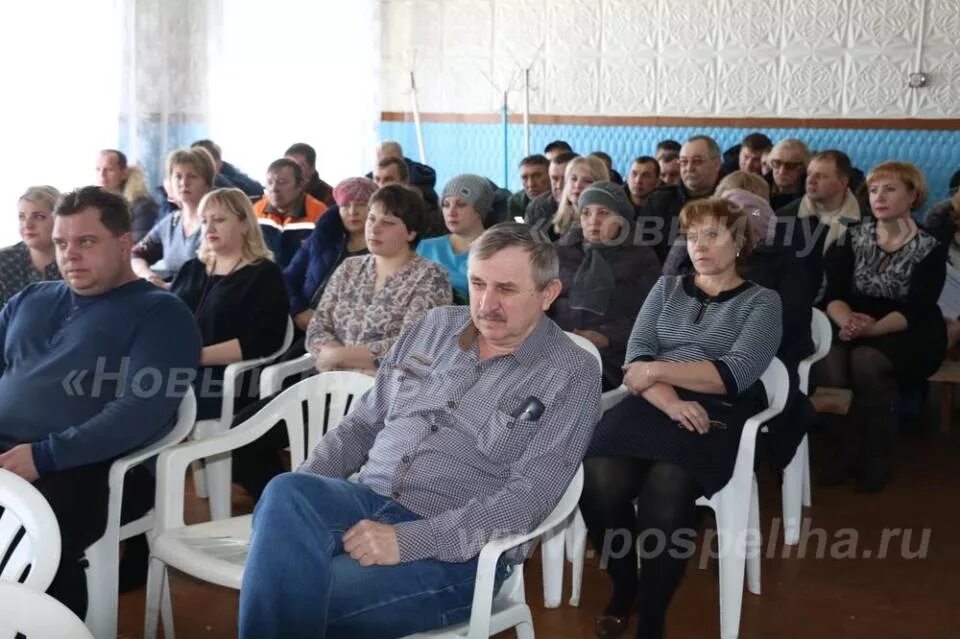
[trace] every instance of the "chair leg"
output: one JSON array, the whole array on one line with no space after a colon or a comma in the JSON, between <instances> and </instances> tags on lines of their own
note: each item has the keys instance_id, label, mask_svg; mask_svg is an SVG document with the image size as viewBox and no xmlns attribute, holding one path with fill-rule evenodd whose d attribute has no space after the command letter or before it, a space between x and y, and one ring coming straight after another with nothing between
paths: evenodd
<instances>
[{"instance_id":1,"label":"chair leg","mask_svg":"<svg viewBox=\"0 0 960 639\"><path fill-rule=\"evenodd\" d=\"M194 491L197 497L203 499L208 499L208 493L203 460L198 460L191 463L192 475L193 477Z\"/></svg>"},{"instance_id":2,"label":"chair leg","mask_svg":"<svg viewBox=\"0 0 960 639\"><path fill-rule=\"evenodd\" d=\"M565 532L570 521L569 517L566 525L561 525L545 534L541 539L541 554L544 592L544 607L549 608L556 608L560 606L562 596L564 561Z\"/></svg>"},{"instance_id":3,"label":"chair leg","mask_svg":"<svg viewBox=\"0 0 960 639\"><path fill-rule=\"evenodd\" d=\"M165 570L162 583L161 604L161 617L163 625L165 639L175 639L174 623L172 605L172 599L170 589L170 576L169 571Z\"/></svg>"},{"instance_id":4,"label":"chair leg","mask_svg":"<svg viewBox=\"0 0 960 639\"><path fill-rule=\"evenodd\" d=\"M754 475L750 504L748 526L746 537L746 573L748 590L754 594L761 595L761 566L762 544L759 516L759 496L757 480Z\"/></svg>"},{"instance_id":5,"label":"chair leg","mask_svg":"<svg viewBox=\"0 0 960 639\"><path fill-rule=\"evenodd\" d=\"M746 538L744 531L747 525L749 514L749 503L728 504L719 507L716 512L718 535L718 542L720 550L719 562L720 582L720 621L721 639L734 639L738 636L745 572Z\"/></svg>"},{"instance_id":6,"label":"chair leg","mask_svg":"<svg viewBox=\"0 0 960 639\"><path fill-rule=\"evenodd\" d=\"M532 621L523 621L515 626L515 628L517 639L535 639L534 627Z\"/></svg>"},{"instance_id":7,"label":"chair leg","mask_svg":"<svg viewBox=\"0 0 960 639\"><path fill-rule=\"evenodd\" d=\"M231 486L232 456L227 453L214 456L206 459L206 476L208 484L209 502L211 517L211 521L226 519L231 517Z\"/></svg>"},{"instance_id":8,"label":"chair leg","mask_svg":"<svg viewBox=\"0 0 960 639\"><path fill-rule=\"evenodd\" d=\"M941 385L941 419L940 428L941 434L947 435L951 434L953 405L953 384L944 381Z\"/></svg>"},{"instance_id":9,"label":"chair leg","mask_svg":"<svg viewBox=\"0 0 960 639\"><path fill-rule=\"evenodd\" d=\"M568 551L571 564L571 596L568 605L579 606L581 595L587 535L585 523L578 508L574 512L572 524L566 532L571 545Z\"/></svg>"},{"instance_id":10,"label":"chair leg","mask_svg":"<svg viewBox=\"0 0 960 639\"><path fill-rule=\"evenodd\" d=\"M85 554L88 564L86 571L86 578L88 597L88 603L85 623L95 637L117 637L119 582L119 534L116 530L112 535L109 530L102 538L86 549Z\"/></svg>"},{"instance_id":11,"label":"chair leg","mask_svg":"<svg viewBox=\"0 0 960 639\"><path fill-rule=\"evenodd\" d=\"M167 571L165 563L151 556L149 563L146 589L144 635L145 639L152 639L156 638L162 604L162 600ZM170 637L173 629L164 623L164 637Z\"/></svg>"},{"instance_id":12,"label":"chair leg","mask_svg":"<svg viewBox=\"0 0 960 639\"><path fill-rule=\"evenodd\" d=\"M802 449L803 480L802 505L808 508L812 506L811 478L810 465L809 442L806 434L801 441L800 446Z\"/></svg>"},{"instance_id":13,"label":"chair leg","mask_svg":"<svg viewBox=\"0 0 960 639\"><path fill-rule=\"evenodd\" d=\"M799 540L802 511L802 499L804 476L803 459L803 441L797 449L793 458L784 469L781 488L782 500L784 535L784 544L789 545L796 545Z\"/></svg>"}]
</instances>

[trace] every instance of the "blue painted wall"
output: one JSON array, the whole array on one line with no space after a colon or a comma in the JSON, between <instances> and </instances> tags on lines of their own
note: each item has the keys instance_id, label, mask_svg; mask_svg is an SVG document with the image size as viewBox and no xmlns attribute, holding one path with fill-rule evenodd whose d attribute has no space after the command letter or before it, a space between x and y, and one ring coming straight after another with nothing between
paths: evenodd
<instances>
[{"instance_id":1,"label":"blue painted wall","mask_svg":"<svg viewBox=\"0 0 960 639\"><path fill-rule=\"evenodd\" d=\"M850 155L855 165L865 171L882 161L895 159L914 163L922 169L929 183L932 202L947 197L949 177L960 168L960 131L926 131L851 129L766 129L766 133L774 140L790 137L802 138L812 149L840 148ZM669 138L681 141L695 134L708 134L715 138L723 150L736 144L751 130L734 128L650 127L555 125L531 125L531 151L537 153L553 139L565 139L579 152L602 150L610 154L618 171L625 174L633 157L645 154L652 155L658 141ZM427 161L438 173L438 193L448 178L460 173L469 172L484 175L501 185L504 181L503 126L497 124L423 123L423 132ZM410 159L419 159L413 122L380 122L381 139L399 141ZM518 164L523 156L522 125L510 125L508 129L508 188L514 191L520 189Z\"/></svg>"}]
</instances>

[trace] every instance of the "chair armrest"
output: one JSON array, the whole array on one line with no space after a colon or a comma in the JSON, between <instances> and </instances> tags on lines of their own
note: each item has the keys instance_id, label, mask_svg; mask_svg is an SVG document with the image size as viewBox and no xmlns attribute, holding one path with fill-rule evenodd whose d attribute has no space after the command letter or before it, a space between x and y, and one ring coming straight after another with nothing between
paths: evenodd
<instances>
[{"instance_id":1,"label":"chair armrest","mask_svg":"<svg viewBox=\"0 0 960 639\"><path fill-rule=\"evenodd\" d=\"M603 393L601 397L601 404L602 412L604 413L628 396L630 393L625 385L622 385L617 388Z\"/></svg>"},{"instance_id":2,"label":"chair armrest","mask_svg":"<svg viewBox=\"0 0 960 639\"><path fill-rule=\"evenodd\" d=\"M224 370L222 402L219 420L227 427L232 423L237 380L242 373L271 363L284 354L289 349L293 339L294 329L292 319L288 317L285 335L280 348L275 352L263 357L243 361L230 364Z\"/></svg>"},{"instance_id":3,"label":"chair armrest","mask_svg":"<svg viewBox=\"0 0 960 639\"><path fill-rule=\"evenodd\" d=\"M805 394L809 394L809 377L812 366L818 359L816 354L800 361L798 368L799 390Z\"/></svg>"},{"instance_id":4,"label":"chair armrest","mask_svg":"<svg viewBox=\"0 0 960 639\"><path fill-rule=\"evenodd\" d=\"M265 367L261 373L260 382L260 398L263 399L272 395L280 391L283 383L290 376L304 372L314 370L314 361L312 355L306 354L299 358Z\"/></svg>"},{"instance_id":5,"label":"chair armrest","mask_svg":"<svg viewBox=\"0 0 960 639\"><path fill-rule=\"evenodd\" d=\"M490 624L497 564L502 554L507 551L539 537L563 524L569 516L577 507L583 483L583 472L581 467L554 508L537 527L528 533L499 538L488 541L481 550L478 557L477 571L468 634L468 639L488 639L490 635ZM522 564L514 569L523 570Z\"/></svg>"},{"instance_id":6,"label":"chair armrest","mask_svg":"<svg viewBox=\"0 0 960 639\"><path fill-rule=\"evenodd\" d=\"M737 456L737 463L741 460L749 460L748 468L744 465L744 470L740 471L741 463L735 464L733 476L737 476L739 471L753 473L756 447L756 438L758 432L763 425L774 417L780 414L781 410L775 407L764 409L764 410L749 418L744 424L740 438Z\"/></svg>"},{"instance_id":7,"label":"chair armrest","mask_svg":"<svg viewBox=\"0 0 960 639\"><path fill-rule=\"evenodd\" d=\"M289 418L288 410L283 410L283 400L277 398L258 412L254 416L233 428L207 439L197 440L178 445L161 452L157 460L156 503L156 532L184 526L183 512L186 469L191 462L237 449L261 437L282 419ZM301 406L287 403L287 408L292 407L299 411Z\"/></svg>"},{"instance_id":8,"label":"chair armrest","mask_svg":"<svg viewBox=\"0 0 960 639\"><path fill-rule=\"evenodd\" d=\"M546 522L529 533L491 540L484 545L478 557L477 571L467 639L488 639L490 635L491 610L494 598L494 588L498 562L503 553L509 550L541 536L556 526L556 522ZM523 570L523 564L514 566L514 570Z\"/></svg>"},{"instance_id":9,"label":"chair armrest","mask_svg":"<svg viewBox=\"0 0 960 639\"><path fill-rule=\"evenodd\" d=\"M780 414L780 410L776 408L768 408L750 417L744 424L741 435L740 442L740 449L742 450L746 442L751 438L755 440L756 435L761 426L765 424L775 417Z\"/></svg>"}]
</instances>

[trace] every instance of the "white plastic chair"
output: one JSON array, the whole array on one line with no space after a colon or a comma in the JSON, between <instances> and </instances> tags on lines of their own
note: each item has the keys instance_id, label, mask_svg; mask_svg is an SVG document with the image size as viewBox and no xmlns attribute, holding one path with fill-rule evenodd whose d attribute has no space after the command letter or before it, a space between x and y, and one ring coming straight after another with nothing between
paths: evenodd
<instances>
[{"instance_id":1,"label":"white plastic chair","mask_svg":"<svg viewBox=\"0 0 960 639\"><path fill-rule=\"evenodd\" d=\"M285 380L291 376L308 372L312 375L316 373L314 357L308 353L296 359L267 366L262 370L260 378L260 398L264 399L280 391Z\"/></svg>"},{"instance_id":2,"label":"white plastic chair","mask_svg":"<svg viewBox=\"0 0 960 639\"><path fill-rule=\"evenodd\" d=\"M753 594L761 594L760 559L761 546L758 491L754 470L756 436L760 426L783 411L789 391L789 379L785 366L775 357L761 378L767 394L768 408L748 419L744 424L733 475L726 485L709 499L701 497L696 504L714 510L717 522L720 570L720 622L722 639L736 638L738 633L745 570L747 575L747 587ZM578 600L571 599L571 605L578 605L582 579L582 560L574 563L573 590ZM587 534L582 518L574 518L574 524L566 532L568 538L578 539Z\"/></svg>"},{"instance_id":3,"label":"white plastic chair","mask_svg":"<svg viewBox=\"0 0 960 639\"><path fill-rule=\"evenodd\" d=\"M234 418L234 402L241 374L262 367L272 362L285 353L291 346L295 327L288 317L283 343L277 351L265 357L247 360L228 365L224 371L220 414L218 418L198 421L190 437L195 440L204 439L229 430ZM211 519L225 519L231 516L231 479L232 459L229 454L222 454L194 463L194 484L197 496L209 499Z\"/></svg>"},{"instance_id":4,"label":"white plastic chair","mask_svg":"<svg viewBox=\"0 0 960 639\"><path fill-rule=\"evenodd\" d=\"M109 495L106 530L103 536L84 551L88 564L86 578L88 597L88 606L85 622L97 639L112 639L117 636L119 575L119 542L152 531L154 518L152 510L134 521L121 526L121 509L125 476L129 470L156 456L162 451L184 440L194 425L196 413L196 401L192 388L188 388L179 406L174 427L161 439L114 461L109 472Z\"/></svg>"},{"instance_id":5,"label":"white plastic chair","mask_svg":"<svg viewBox=\"0 0 960 639\"><path fill-rule=\"evenodd\" d=\"M10 552L10 557L0 573L0 582L14 582L39 592L46 591L55 576L61 556L61 539L57 519L46 499L32 484L14 473L0 468L0 505L3 509L0 519L0 560Z\"/></svg>"},{"instance_id":6,"label":"white plastic chair","mask_svg":"<svg viewBox=\"0 0 960 639\"><path fill-rule=\"evenodd\" d=\"M572 564L572 574L582 574L584 557L586 549L586 529L579 508L575 508L563 525L547 532L541 539L541 559L544 594L544 606L548 608L559 607L562 597L564 562L565 554ZM593 355L602 369L601 356L596 346L586 338L568 331L567 336L578 346ZM603 411L619 402L629 392L622 386L601 395L601 407ZM581 581L574 578L572 584L571 605L579 605Z\"/></svg>"},{"instance_id":7,"label":"white plastic chair","mask_svg":"<svg viewBox=\"0 0 960 639\"><path fill-rule=\"evenodd\" d=\"M427 632L409 635L403 639L484 639L511 628L515 628L518 639L535 639L531 612L525 600L523 572L523 565L516 565L495 597L493 592L496 563L505 551L561 528L577 507L583 487L583 470L581 465L565 492L549 516L534 530L527 534L488 542L480 552L474 594L469 622Z\"/></svg>"},{"instance_id":8,"label":"white plastic chair","mask_svg":"<svg viewBox=\"0 0 960 639\"><path fill-rule=\"evenodd\" d=\"M186 468L195 460L214 455L226 454L261 437L280 420L284 420L290 441L291 466L297 468L324 433L336 427L361 395L372 387L374 378L355 372L327 372L310 377L285 390L250 419L232 429L212 437L183 444L161 454L157 464L157 492L155 536L152 544L146 596L145 637L156 637L158 614L162 611L165 638L173 639L174 631L167 568L173 567L198 579L233 589L240 589L249 543L252 515L223 519L186 526L184 520L184 489ZM307 403L307 419L304 423L303 403ZM329 412L325 408L329 397Z\"/></svg>"},{"instance_id":9,"label":"white plastic chair","mask_svg":"<svg viewBox=\"0 0 960 639\"><path fill-rule=\"evenodd\" d=\"M14 637L22 635L29 639L93 639L93 636L81 620L65 606L51 596L18 583L0 582L0 637Z\"/></svg>"},{"instance_id":10,"label":"white plastic chair","mask_svg":"<svg viewBox=\"0 0 960 639\"><path fill-rule=\"evenodd\" d=\"M782 486L782 499L784 530L784 544L789 545L796 545L799 541L803 505L809 508L812 504L808 436L804 435L792 459L783 471ZM809 376L813 364L825 358L829 352L832 344L832 327L829 319L822 311L813 308L811 332L815 350L813 354L801 361L798 367L799 388L802 393L809 396Z\"/></svg>"}]
</instances>

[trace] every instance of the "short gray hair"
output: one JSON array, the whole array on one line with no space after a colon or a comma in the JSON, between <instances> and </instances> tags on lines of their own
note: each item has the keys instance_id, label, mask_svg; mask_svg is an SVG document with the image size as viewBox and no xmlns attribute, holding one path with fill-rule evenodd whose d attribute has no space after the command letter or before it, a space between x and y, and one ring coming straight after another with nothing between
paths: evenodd
<instances>
[{"instance_id":1,"label":"short gray hair","mask_svg":"<svg viewBox=\"0 0 960 639\"><path fill-rule=\"evenodd\" d=\"M514 246L522 248L529 256L535 283L537 290L543 290L553 281L559 279L559 259L554 245L538 235L530 225L514 222L504 222L495 225L487 230L470 245L470 257L479 260L486 260L503 250Z\"/></svg>"},{"instance_id":2,"label":"short gray hair","mask_svg":"<svg viewBox=\"0 0 960 639\"><path fill-rule=\"evenodd\" d=\"M708 151L708 156L710 159L720 157L721 153L720 147L714 139L707 135L696 135L686 139L686 144L690 144L698 141L702 141L706 144Z\"/></svg>"},{"instance_id":3,"label":"short gray hair","mask_svg":"<svg viewBox=\"0 0 960 639\"><path fill-rule=\"evenodd\" d=\"M797 151L802 155L802 160L805 165L809 162L810 156L811 154L808 147L802 140L795 138L785 138L774 145L771 151L771 156L777 157L779 151L786 151L790 150Z\"/></svg>"}]
</instances>

